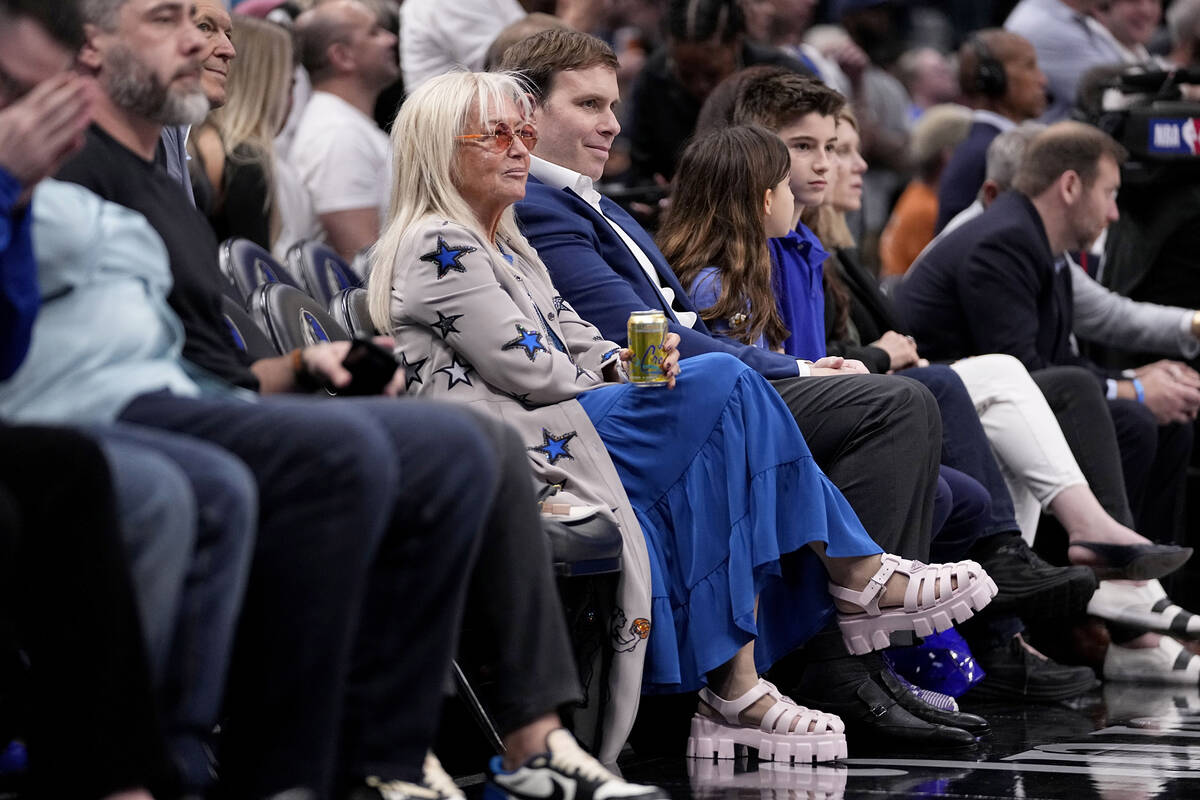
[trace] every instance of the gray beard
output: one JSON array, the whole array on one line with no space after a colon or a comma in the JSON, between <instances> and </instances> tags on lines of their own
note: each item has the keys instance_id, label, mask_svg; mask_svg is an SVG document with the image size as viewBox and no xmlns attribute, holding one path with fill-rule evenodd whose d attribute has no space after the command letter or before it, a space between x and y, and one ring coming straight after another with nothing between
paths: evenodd
<instances>
[{"instance_id":1,"label":"gray beard","mask_svg":"<svg viewBox=\"0 0 1200 800\"><path fill-rule=\"evenodd\" d=\"M155 73L138 60L128 48L119 46L111 51L105 65L107 76L106 87L114 104L127 111L152 121L165 125L194 125L203 121L209 110L209 104L199 85L194 91L173 91L161 81Z\"/></svg>"}]
</instances>

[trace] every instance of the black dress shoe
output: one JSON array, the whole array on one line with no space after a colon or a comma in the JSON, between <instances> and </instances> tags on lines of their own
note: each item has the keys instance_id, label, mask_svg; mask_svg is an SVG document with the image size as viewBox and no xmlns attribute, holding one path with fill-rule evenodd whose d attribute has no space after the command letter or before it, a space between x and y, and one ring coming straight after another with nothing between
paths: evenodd
<instances>
[{"instance_id":1,"label":"black dress shoe","mask_svg":"<svg viewBox=\"0 0 1200 800\"><path fill-rule=\"evenodd\" d=\"M874 676L876 681L895 699L900 706L918 718L932 724L960 728L976 735L988 732L990 728L989 722L981 716L960 711L944 710L931 705L914 694L910 685L898 677L886 666Z\"/></svg>"},{"instance_id":2,"label":"black dress shoe","mask_svg":"<svg viewBox=\"0 0 1200 800\"><path fill-rule=\"evenodd\" d=\"M970 700L1025 700L1051 702L1069 699L1098 687L1100 683L1091 668L1084 666L1067 666L1030 651L1025 645L1021 635L1011 638L1005 645L989 650L974 649L975 660L985 671L985 678L966 694Z\"/></svg>"},{"instance_id":3,"label":"black dress shoe","mask_svg":"<svg viewBox=\"0 0 1200 800\"><path fill-rule=\"evenodd\" d=\"M1069 545L1083 548L1091 552L1097 561L1089 566L1101 580L1149 580L1165 576L1180 568L1192 555L1192 548L1151 543L1124 545L1085 541L1073 541Z\"/></svg>"},{"instance_id":4,"label":"black dress shoe","mask_svg":"<svg viewBox=\"0 0 1200 800\"><path fill-rule=\"evenodd\" d=\"M906 709L875 680L872 673L883 669L882 661L876 653L865 657L848 655L839 631L828 631L818 634L803 647L803 665L786 693L804 705L837 715L845 722L848 745L854 753L884 747L892 749L968 748L977 745L975 736L966 730L923 720Z\"/></svg>"},{"instance_id":5,"label":"black dress shoe","mask_svg":"<svg viewBox=\"0 0 1200 800\"><path fill-rule=\"evenodd\" d=\"M1092 568L1080 566L1056 567L1043 560L1016 534L1001 534L982 540L971 552L971 557L983 566L1000 590L988 608L991 613L1011 613L1020 616L1025 613L1045 619L1072 618L1083 614L1098 584Z\"/></svg>"}]
</instances>

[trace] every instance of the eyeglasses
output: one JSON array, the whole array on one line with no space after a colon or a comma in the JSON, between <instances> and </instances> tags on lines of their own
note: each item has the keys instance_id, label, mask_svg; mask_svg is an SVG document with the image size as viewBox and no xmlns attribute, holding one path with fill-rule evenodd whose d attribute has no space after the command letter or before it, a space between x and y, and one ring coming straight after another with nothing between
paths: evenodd
<instances>
[{"instance_id":1,"label":"eyeglasses","mask_svg":"<svg viewBox=\"0 0 1200 800\"><path fill-rule=\"evenodd\" d=\"M455 137L461 140L477 140L483 142L491 140L487 145L489 150L496 153L503 153L510 149L513 142L514 136L520 138L524 146L531 151L535 147L538 140L537 130L532 125L526 125L515 131L505 123L498 123L492 133L474 134L465 134Z\"/></svg>"}]
</instances>

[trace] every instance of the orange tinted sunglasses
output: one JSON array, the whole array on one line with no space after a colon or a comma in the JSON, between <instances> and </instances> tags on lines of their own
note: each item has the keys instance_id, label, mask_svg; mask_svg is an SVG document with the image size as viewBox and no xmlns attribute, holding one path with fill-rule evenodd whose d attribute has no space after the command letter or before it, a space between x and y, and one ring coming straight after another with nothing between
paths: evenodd
<instances>
[{"instance_id":1,"label":"orange tinted sunglasses","mask_svg":"<svg viewBox=\"0 0 1200 800\"><path fill-rule=\"evenodd\" d=\"M538 140L537 130L532 125L526 125L515 131L505 123L498 123L492 133L474 134L465 134L455 137L461 140L477 140L486 145L491 152L502 153L509 150L515 137L520 138L526 149L532 151Z\"/></svg>"}]
</instances>

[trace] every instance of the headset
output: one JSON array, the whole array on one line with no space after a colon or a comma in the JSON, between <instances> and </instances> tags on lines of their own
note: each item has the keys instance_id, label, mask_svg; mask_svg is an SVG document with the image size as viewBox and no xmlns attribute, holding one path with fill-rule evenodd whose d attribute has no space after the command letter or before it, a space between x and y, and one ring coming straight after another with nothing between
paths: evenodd
<instances>
[{"instance_id":1,"label":"headset","mask_svg":"<svg viewBox=\"0 0 1200 800\"><path fill-rule=\"evenodd\" d=\"M976 34L971 36L968 40L969 46L973 49L976 56L976 64L974 72L974 87L977 92L986 96L996 98L1003 97L1007 90L1007 77L1005 67L992 53L981 37Z\"/></svg>"}]
</instances>

